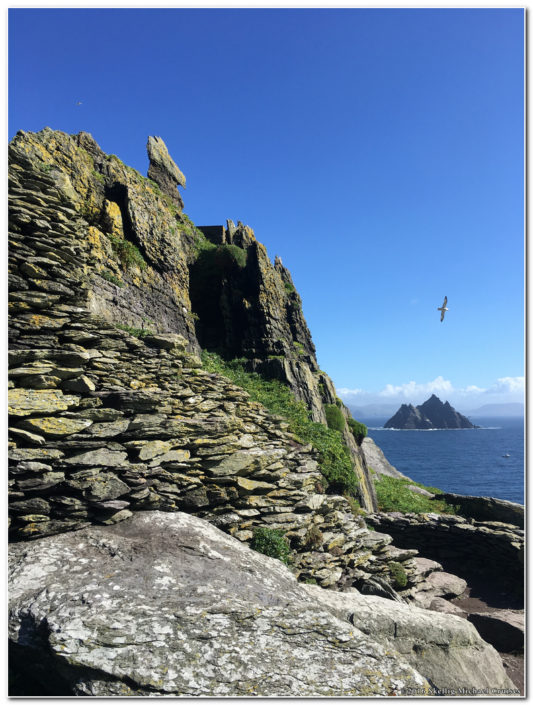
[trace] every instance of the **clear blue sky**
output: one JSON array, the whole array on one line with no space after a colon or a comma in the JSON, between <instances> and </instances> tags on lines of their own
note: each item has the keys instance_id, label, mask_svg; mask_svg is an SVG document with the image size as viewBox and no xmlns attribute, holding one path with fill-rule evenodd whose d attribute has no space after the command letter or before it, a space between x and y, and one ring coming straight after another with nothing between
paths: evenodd
<instances>
[{"instance_id":1,"label":"clear blue sky","mask_svg":"<svg viewBox=\"0 0 533 705\"><path fill-rule=\"evenodd\" d=\"M469 387L502 392L489 400L518 400L523 367L524 231L524 86L523 11L519 9L295 9L204 10L18 9L9 11L9 138L19 129L35 131L47 126L68 132L89 131L104 149L146 174L146 136L160 135L187 178L184 209L197 224L223 224L227 218L248 223L272 256L279 254L292 272L316 346L319 362L341 390L364 390L343 396L352 403L402 397L403 384L414 383L404 394L417 403L434 391L451 400ZM437 309L446 293L449 310L442 324Z\"/></svg>"}]
</instances>

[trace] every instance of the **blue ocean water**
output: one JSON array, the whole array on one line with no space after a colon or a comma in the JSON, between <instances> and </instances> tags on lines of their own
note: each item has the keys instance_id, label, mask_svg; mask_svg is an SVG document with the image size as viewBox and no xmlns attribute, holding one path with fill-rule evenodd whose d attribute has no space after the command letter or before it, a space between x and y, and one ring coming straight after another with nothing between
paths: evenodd
<instances>
[{"instance_id":1,"label":"blue ocean water","mask_svg":"<svg viewBox=\"0 0 533 705\"><path fill-rule=\"evenodd\" d=\"M383 424L388 418L357 419L368 425L368 434L381 449L390 463L410 478L425 485L437 487L445 491L469 495L490 496L524 504L524 422L522 418L470 418L471 422L482 428L458 430L431 430L425 431L384 429Z\"/></svg>"}]
</instances>

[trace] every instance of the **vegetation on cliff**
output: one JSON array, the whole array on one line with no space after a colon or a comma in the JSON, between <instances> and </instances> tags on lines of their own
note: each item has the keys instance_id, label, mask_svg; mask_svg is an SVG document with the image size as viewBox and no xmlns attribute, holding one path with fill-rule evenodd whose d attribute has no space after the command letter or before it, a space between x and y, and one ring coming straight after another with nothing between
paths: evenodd
<instances>
[{"instance_id":1,"label":"vegetation on cliff","mask_svg":"<svg viewBox=\"0 0 533 705\"><path fill-rule=\"evenodd\" d=\"M418 487L437 495L442 494L442 490L432 487L428 487L416 482L382 475L380 479L374 482L378 500L378 509L385 512L394 511L419 514L428 513L440 513L453 514L457 513L458 508L442 499L432 499L428 496L414 492L409 489L409 485Z\"/></svg>"},{"instance_id":2,"label":"vegetation on cliff","mask_svg":"<svg viewBox=\"0 0 533 705\"><path fill-rule=\"evenodd\" d=\"M340 409L337 405L333 404L325 404L325 411L327 422L328 428L342 432L345 426L345 420L343 415Z\"/></svg>"},{"instance_id":3,"label":"vegetation on cliff","mask_svg":"<svg viewBox=\"0 0 533 705\"><path fill-rule=\"evenodd\" d=\"M347 422L350 429L357 443L360 445L365 437L367 436L368 430L366 425L352 418L348 418Z\"/></svg>"},{"instance_id":4,"label":"vegetation on cliff","mask_svg":"<svg viewBox=\"0 0 533 705\"><path fill-rule=\"evenodd\" d=\"M357 493L358 483L348 450L344 444L340 431L312 421L308 410L303 403L296 400L288 386L277 380L268 380L256 373L247 372L243 365L244 360L238 359L226 361L215 353L204 351L201 357L206 370L224 375L248 392L252 400L262 403L271 413L284 417L287 421L289 430L303 443L310 443L320 452L320 468L326 482L327 489L331 492L341 494L345 492L353 496Z\"/></svg>"}]
</instances>

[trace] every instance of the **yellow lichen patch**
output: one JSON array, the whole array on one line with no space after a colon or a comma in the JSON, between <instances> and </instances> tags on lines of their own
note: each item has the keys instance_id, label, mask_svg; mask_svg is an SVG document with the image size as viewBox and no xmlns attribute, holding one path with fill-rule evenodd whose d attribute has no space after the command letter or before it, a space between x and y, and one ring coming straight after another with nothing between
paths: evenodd
<instances>
[{"instance_id":1,"label":"yellow lichen patch","mask_svg":"<svg viewBox=\"0 0 533 705\"><path fill-rule=\"evenodd\" d=\"M22 302L9 302L8 305L8 313L14 313L24 311L28 311L32 308L25 302L20 301Z\"/></svg>"},{"instance_id":2,"label":"yellow lichen patch","mask_svg":"<svg viewBox=\"0 0 533 705\"><path fill-rule=\"evenodd\" d=\"M370 551L368 551L356 556L351 564L352 567L356 567L356 566L364 563L367 562L368 558L372 555Z\"/></svg>"},{"instance_id":3,"label":"yellow lichen patch","mask_svg":"<svg viewBox=\"0 0 533 705\"><path fill-rule=\"evenodd\" d=\"M24 422L24 427L33 430L38 431L47 436L55 436L59 437L79 432L90 426L93 422L88 419L77 419L57 417L30 418Z\"/></svg>"},{"instance_id":4,"label":"yellow lichen patch","mask_svg":"<svg viewBox=\"0 0 533 705\"><path fill-rule=\"evenodd\" d=\"M211 439L213 438L207 438L201 437L191 441L191 445L195 447L204 446L213 446L221 444L217 438ZM184 418L182 417L172 417L175 418Z\"/></svg>"},{"instance_id":5,"label":"yellow lichen patch","mask_svg":"<svg viewBox=\"0 0 533 705\"><path fill-rule=\"evenodd\" d=\"M26 416L35 413L43 412L48 413L66 409L70 406L78 405L80 397L71 395L65 395L59 390L52 389L38 390L17 388L8 390L8 413L15 416Z\"/></svg>"},{"instance_id":6,"label":"yellow lichen patch","mask_svg":"<svg viewBox=\"0 0 533 705\"><path fill-rule=\"evenodd\" d=\"M44 269L32 263L28 262L23 262L20 266L21 271L25 274L31 278L47 278L47 274Z\"/></svg>"},{"instance_id":7,"label":"yellow lichen patch","mask_svg":"<svg viewBox=\"0 0 533 705\"><path fill-rule=\"evenodd\" d=\"M328 545L328 550L335 547L339 547L343 545L345 542L345 537L341 535L331 541Z\"/></svg>"},{"instance_id":8,"label":"yellow lichen patch","mask_svg":"<svg viewBox=\"0 0 533 705\"><path fill-rule=\"evenodd\" d=\"M97 228L93 226L88 226L86 233L86 237L91 247L93 256L98 260L103 260L106 256L106 241L102 232Z\"/></svg>"},{"instance_id":9,"label":"yellow lichen patch","mask_svg":"<svg viewBox=\"0 0 533 705\"><path fill-rule=\"evenodd\" d=\"M120 208L117 203L106 199L104 203L104 211L103 218L104 226L107 232L117 237L123 238L124 234L122 214Z\"/></svg>"},{"instance_id":10,"label":"yellow lichen patch","mask_svg":"<svg viewBox=\"0 0 533 705\"><path fill-rule=\"evenodd\" d=\"M33 523L32 523L20 529L20 533L23 535L34 534L32 533L40 532L43 530L41 529Z\"/></svg>"},{"instance_id":11,"label":"yellow lichen patch","mask_svg":"<svg viewBox=\"0 0 533 705\"><path fill-rule=\"evenodd\" d=\"M39 329L43 328L50 329L57 329L62 327L69 320L66 318L53 318L43 315L39 314L35 314L26 319L27 326L30 328Z\"/></svg>"}]
</instances>

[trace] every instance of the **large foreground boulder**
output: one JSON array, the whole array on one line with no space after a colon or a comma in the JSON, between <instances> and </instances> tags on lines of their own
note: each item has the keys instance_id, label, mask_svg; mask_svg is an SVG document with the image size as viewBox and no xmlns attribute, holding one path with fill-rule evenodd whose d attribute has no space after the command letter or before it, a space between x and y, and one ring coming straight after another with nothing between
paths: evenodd
<instances>
[{"instance_id":1,"label":"large foreground boulder","mask_svg":"<svg viewBox=\"0 0 533 705\"><path fill-rule=\"evenodd\" d=\"M350 696L399 695L410 689L426 693L427 681L399 655L334 614L304 590L281 562L261 555L201 519L181 513L144 512L113 526L91 526L78 531L10 546L10 660L13 673L12 695L171 696Z\"/></svg>"},{"instance_id":2,"label":"large foreground boulder","mask_svg":"<svg viewBox=\"0 0 533 705\"><path fill-rule=\"evenodd\" d=\"M414 668L426 677L437 693L459 695L461 691L485 691L479 694L497 694L503 690L511 694L520 694L506 674L501 658L495 649L484 641L479 634L465 618L447 614L441 614L417 607L396 602L380 597L350 592L341 593L306 584L305 589L314 597L340 617L348 620L363 632L377 641L401 654Z\"/></svg>"}]
</instances>

